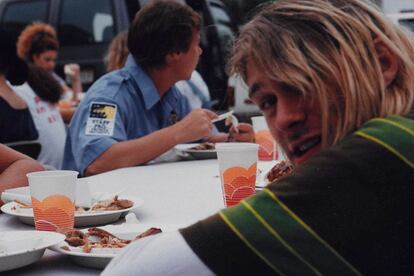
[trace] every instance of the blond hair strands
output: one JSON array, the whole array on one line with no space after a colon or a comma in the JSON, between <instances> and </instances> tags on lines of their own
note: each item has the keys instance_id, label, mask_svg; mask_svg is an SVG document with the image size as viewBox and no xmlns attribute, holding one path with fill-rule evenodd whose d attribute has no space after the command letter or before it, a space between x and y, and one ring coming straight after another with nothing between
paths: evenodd
<instances>
[{"instance_id":1,"label":"blond hair strands","mask_svg":"<svg viewBox=\"0 0 414 276\"><path fill-rule=\"evenodd\" d=\"M394 24L381 13L377 7L364 0L279 0L264 6L258 14L244 26L233 48L233 53L228 65L231 74L238 73L246 80L247 61L250 60L261 69L266 76L274 81L288 85L300 91L304 97L317 100L320 104L322 121L322 141L324 146L335 144L346 135L358 128L369 119L376 117L383 117L393 114L405 115L410 111L414 100L414 41L412 35ZM378 37L398 59L398 72L392 83L387 86L383 80L380 61L377 56L374 41ZM333 125L329 125L329 116L336 116L337 120Z\"/></svg>"},{"instance_id":2,"label":"blond hair strands","mask_svg":"<svg viewBox=\"0 0 414 276\"><path fill-rule=\"evenodd\" d=\"M118 34L112 41L109 46L107 55L106 56L106 68L108 72L119 69L123 67L126 61L129 51L128 52L127 42L128 32L124 31L119 33Z\"/></svg>"}]
</instances>

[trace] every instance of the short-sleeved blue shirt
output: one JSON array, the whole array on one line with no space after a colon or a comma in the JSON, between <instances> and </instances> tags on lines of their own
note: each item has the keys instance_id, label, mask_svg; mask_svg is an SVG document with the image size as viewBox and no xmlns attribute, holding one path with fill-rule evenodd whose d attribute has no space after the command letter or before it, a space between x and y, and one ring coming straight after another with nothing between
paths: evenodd
<instances>
[{"instance_id":1,"label":"short-sleeved blue shirt","mask_svg":"<svg viewBox=\"0 0 414 276\"><path fill-rule=\"evenodd\" d=\"M94 160L115 143L142 137L168 126L187 115L191 110L190 106L186 98L173 86L160 98L155 85L148 75L134 60L130 54L123 69L106 74L94 83L79 106L69 126L65 147L63 166L64 169L78 170L83 176L85 170Z\"/></svg>"}]
</instances>

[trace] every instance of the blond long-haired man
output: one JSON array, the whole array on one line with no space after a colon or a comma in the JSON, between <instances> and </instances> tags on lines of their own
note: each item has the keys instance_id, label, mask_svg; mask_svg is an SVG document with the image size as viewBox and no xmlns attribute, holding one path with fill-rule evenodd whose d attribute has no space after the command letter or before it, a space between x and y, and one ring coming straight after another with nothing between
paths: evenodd
<instances>
[{"instance_id":1,"label":"blond long-haired man","mask_svg":"<svg viewBox=\"0 0 414 276\"><path fill-rule=\"evenodd\" d=\"M230 65L234 73L239 73L249 86L250 97L263 111L272 134L285 150L289 158L296 166L294 175L283 178L267 186L263 191L235 206L178 232L160 235L132 244L110 264L104 274L108 275L126 272L150 275L166 272L170 275L341 275L410 275L414 274L412 225L413 217L411 213L414 188L414 122L413 118L414 82L414 46L412 37L386 19L372 4L362 0L279 0L267 5L244 27L235 45ZM133 262L128 256L134 256Z\"/></svg>"}]
</instances>

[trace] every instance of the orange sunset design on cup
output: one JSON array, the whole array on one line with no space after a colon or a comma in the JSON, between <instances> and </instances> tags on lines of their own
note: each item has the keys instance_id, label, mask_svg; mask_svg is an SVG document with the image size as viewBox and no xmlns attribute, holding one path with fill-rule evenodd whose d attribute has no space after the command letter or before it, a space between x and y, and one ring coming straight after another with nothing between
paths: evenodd
<instances>
[{"instance_id":1,"label":"orange sunset design on cup","mask_svg":"<svg viewBox=\"0 0 414 276\"><path fill-rule=\"evenodd\" d=\"M226 206L229 207L237 204L243 199L254 194L255 194L256 173L257 169L257 164L255 161L249 168L237 167L232 167L227 169L223 172L223 176L224 190Z\"/></svg>"},{"instance_id":2,"label":"orange sunset design on cup","mask_svg":"<svg viewBox=\"0 0 414 276\"><path fill-rule=\"evenodd\" d=\"M35 226L36 230L47 231L55 231L61 229L69 228L73 228L74 224L74 215L75 207L74 203L71 199L66 196L62 195L51 195L40 201L33 197L32 198L32 202L34 214Z\"/></svg>"},{"instance_id":3,"label":"orange sunset design on cup","mask_svg":"<svg viewBox=\"0 0 414 276\"><path fill-rule=\"evenodd\" d=\"M255 137L256 143L260 145L259 150L259 160L273 160L273 158L277 159L277 153L276 151L276 156L274 158L275 150L275 144L273 138L268 130L262 130L255 133Z\"/></svg>"}]
</instances>

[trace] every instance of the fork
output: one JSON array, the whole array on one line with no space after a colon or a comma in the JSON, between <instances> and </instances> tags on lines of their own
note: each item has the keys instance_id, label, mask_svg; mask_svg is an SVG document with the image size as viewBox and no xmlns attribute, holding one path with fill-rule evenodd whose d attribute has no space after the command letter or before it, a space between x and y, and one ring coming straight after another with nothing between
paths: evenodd
<instances>
[{"instance_id":1,"label":"fork","mask_svg":"<svg viewBox=\"0 0 414 276\"><path fill-rule=\"evenodd\" d=\"M233 114L234 111L232 109L231 111L224 113L220 115L216 118L211 121L213 123L220 122L218 121L226 120L225 123L226 126L232 125L234 128L236 133L240 132L239 131L239 129L237 127L239 123L238 119Z\"/></svg>"}]
</instances>

